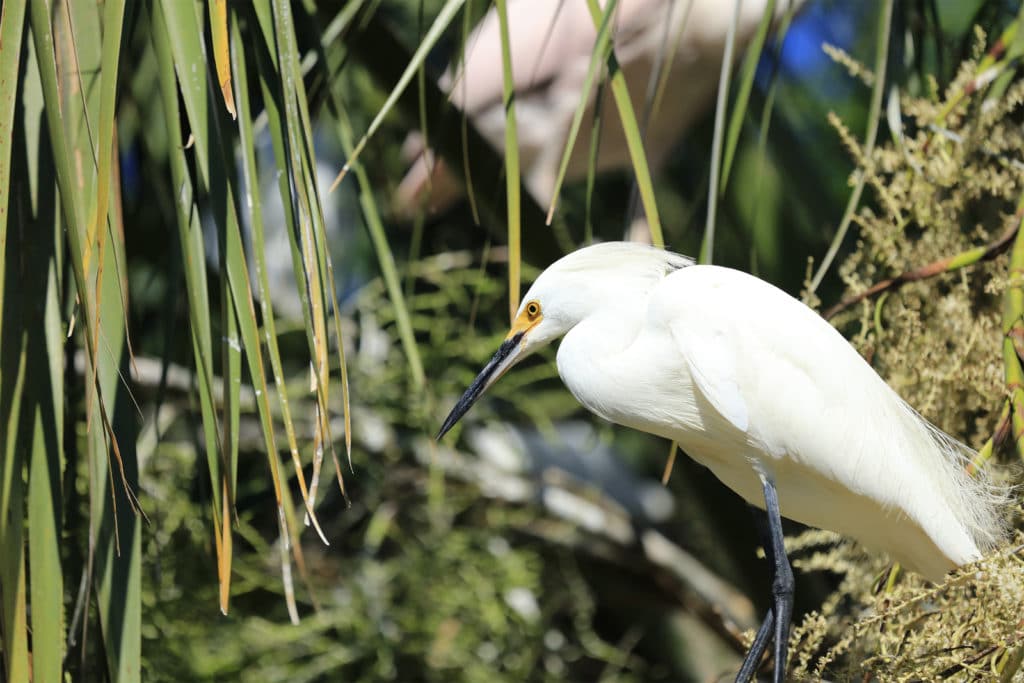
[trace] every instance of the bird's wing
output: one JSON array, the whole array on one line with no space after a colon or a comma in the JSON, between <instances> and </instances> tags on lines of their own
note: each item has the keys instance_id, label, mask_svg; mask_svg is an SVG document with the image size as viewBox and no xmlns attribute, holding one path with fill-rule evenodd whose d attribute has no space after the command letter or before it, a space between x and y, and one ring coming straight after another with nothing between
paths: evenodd
<instances>
[{"instance_id":1,"label":"bird's wing","mask_svg":"<svg viewBox=\"0 0 1024 683\"><path fill-rule=\"evenodd\" d=\"M729 342L729 330L721 325L707 325L700 327L685 324L673 323L670 327L673 337L680 348L690 374L696 387L718 413L740 431L746 432L749 426L749 410L741 390L734 348Z\"/></svg>"},{"instance_id":2,"label":"bird's wing","mask_svg":"<svg viewBox=\"0 0 1024 683\"><path fill-rule=\"evenodd\" d=\"M667 327L697 390L719 415L763 451L775 455L844 450L844 434L870 428L875 412L887 410L890 392L847 341L815 312L770 284L742 272L713 266L690 266L667 276L651 303L651 321L660 320ZM819 422L824 419L838 420L844 426L844 432L824 433ZM850 412L849 405L858 405L862 410Z\"/></svg>"},{"instance_id":3,"label":"bird's wing","mask_svg":"<svg viewBox=\"0 0 1024 683\"><path fill-rule=\"evenodd\" d=\"M675 272L662 283L651 303L651 319L666 325L696 388L721 417L772 452L779 449L797 433L803 433L802 425L790 424L794 418L778 404L781 395L803 404L824 408L821 382L834 380L827 359L830 354L852 353L845 341L812 311L771 285L741 272L712 266L692 266ZM806 329L821 329L821 334L807 336Z\"/></svg>"},{"instance_id":4,"label":"bird's wing","mask_svg":"<svg viewBox=\"0 0 1024 683\"><path fill-rule=\"evenodd\" d=\"M741 272L710 266L690 266L673 272L655 290L648 313L648 325L666 327L691 376L694 388L723 420L742 432L748 455L772 457L769 469L777 479L785 517L854 535L868 545L892 552L898 559L930 577L941 578L948 567L971 560L1000 536L1004 490L965 472L973 452L917 415L875 372L848 342L816 313L774 286ZM737 435L721 431L722 423L711 422L704 433L734 449ZM912 519L914 524L902 522L901 515Z\"/></svg>"}]
</instances>

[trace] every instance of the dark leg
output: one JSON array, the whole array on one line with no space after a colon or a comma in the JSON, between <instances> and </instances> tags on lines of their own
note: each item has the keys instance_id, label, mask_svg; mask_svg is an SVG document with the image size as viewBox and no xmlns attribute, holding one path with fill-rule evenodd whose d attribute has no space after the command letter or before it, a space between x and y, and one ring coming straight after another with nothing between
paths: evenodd
<instances>
[{"instance_id":1,"label":"dark leg","mask_svg":"<svg viewBox=\"0 0 1024 683\"><path fill-rule=\"evenodd\" d=\"M774 634L774 609L770 606L756 634L753 642L745 657L740 670L735 679L737 683L746 683L752 679ZM769 561L770 582L774 582L775 565L770 559L772 546L766 512L754 504L749 505L753 517L757 533L762 545L766 550L766 557Z\"/></svg>"},{"instance_id":2,"label":"dark leg","mask_svg":"<svg viewBox=\"0 0 1024 683\"><path fill-rule=\"evenodd\" d=\"M774 679L775 683L784 683L788 651L788 643L793 604L795 582L792 570L787 557L776 489L773 482L762 476L770 540L768 558L775 569L772 584L773 608L775 616L775 648Z\"/></svg>"},{"instance_id":3,"label":"dark leg","mask_svg":"<svg viewBox=\"0 0 1024 683\"><path fill-rule=\"evenodd\" d=\"M737 683L746 683L753 676L769 642L774 638L774 683L783 683L785 676L789 630L793 604L794 578L785 551L777 494L773 483L767 477L762 477L766 511L756 511L764 539L764 546L770 569L773 603L758 631L753 644L745 659L736 679Z\"/></svg>"},{"instance_id":4,"label":"dark leg","mask_svg":"<svg viewBox=\"0 0 1024 683\"><path fill-rule=\"evenodd\" d=\"M759 665L763 655L774 633L774 611L770 607L758 630L752 645L745 658L736 679L736 683L747 683L754 675Z\"/></svg>"}]
</instances>

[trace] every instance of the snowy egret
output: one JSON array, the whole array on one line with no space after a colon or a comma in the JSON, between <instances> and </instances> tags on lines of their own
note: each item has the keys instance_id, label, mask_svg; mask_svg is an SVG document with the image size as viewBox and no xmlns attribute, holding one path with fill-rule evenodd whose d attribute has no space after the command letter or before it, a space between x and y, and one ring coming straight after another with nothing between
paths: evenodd
<instances>
[{"instance_id":1,"label":"snowy egret","mask_svg":"<svg viewBox=\"0 0 1024 683\"><path fill-rule=\"evenodd\" d=\"M603 243L571 252L544 271L525 295L508 337L446 418L438 438L444 435L492 384L523 357L562 336L556 364L564 384L587 409L610 421L677 441L683 450L756 508L766 527L764 545L770 568L772 603L736 679L746 681L753 675L769 643L774 641L774 680L783 681L794 581L784 547L780 516L854 537L868 547L886 551L910 569L938 582L952 568L977 559L1000 538L1003 528L1001 509L1006 493L986 479L969 477L964 468L974 452L923 419L887 385L837 331L811 309L775 287L748 274L722 267L698 265L683 256L636 243Z\"/></svg>"}]
</instances>

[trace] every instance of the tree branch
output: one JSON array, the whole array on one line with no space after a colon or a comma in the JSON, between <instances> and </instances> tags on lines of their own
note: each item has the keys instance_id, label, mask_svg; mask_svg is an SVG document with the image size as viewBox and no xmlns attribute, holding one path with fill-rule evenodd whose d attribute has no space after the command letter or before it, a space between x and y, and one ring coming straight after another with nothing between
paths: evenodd
<instances>
[{"instance_id":1,"label":"tree branch","mask_svg":"<svg viewBox=\"0 0 1024 683\"><path fill-rule=\"evenodd\" d=\"M861 301L887 291L893 291L907 283L923 280L945 273L952 272L964 267L990 260L1007 251L1018 231L1022 215L1018 211L1011 219L1011 224L999 238L985 246L977 247L953 256L943 258L913 270L906 271L894 277L876 283L864 291L846 298L825 311L822 317L829 319Z\"/></svg>"}]
</instances>

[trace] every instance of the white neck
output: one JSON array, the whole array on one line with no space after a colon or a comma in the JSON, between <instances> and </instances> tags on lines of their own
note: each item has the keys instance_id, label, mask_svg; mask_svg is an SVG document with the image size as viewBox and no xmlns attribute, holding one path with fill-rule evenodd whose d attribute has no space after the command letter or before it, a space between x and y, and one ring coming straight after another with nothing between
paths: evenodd
<instances>
[{"instance_id":1,"label":"white neck","mask_svg":"<svg viewBox=\"0 0 1024 683\"><path fill-rule=\"evenodd\" d=\"M611 305L587 316L569 331L561 341L557 355L557 364L560 376L567 387L580 402L590 410L607 419L612 419L605 407L595 402L593 392L588 391L609 377L602 369L605 360L615 357L633 343L642 327L641 323L646 313L646 306Z\"/></svg>"}]
</instances>

